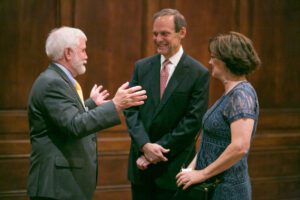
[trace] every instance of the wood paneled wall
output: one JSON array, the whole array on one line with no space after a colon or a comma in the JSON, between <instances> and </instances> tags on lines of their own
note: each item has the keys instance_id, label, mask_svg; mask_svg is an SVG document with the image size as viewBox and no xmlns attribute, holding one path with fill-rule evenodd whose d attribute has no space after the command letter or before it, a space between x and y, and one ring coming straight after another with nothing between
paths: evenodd
<instances>
[{"instance_id":1,"label":"wood paneled wall","mask_svg":"<svg viewBox=\"0 0 300 200\"><path fill-rule=\"evenodd\" d=\"M231 30L242 32L253 40L263 64L259 70L248 78L257 90L261 108L261 112L257 135L253 142L249 159L249 169L253 184L253 199L300 199L300 118L299 68L300 58L300 1L295 0L148 0L44 0L0 0L0 61L1 65L0 82L1 93L0 100L0 199L14 200L29 199L26 195L26 179L28 170L30 149L26 111L28 94L34 79L49 65L44 50L45 39L52 28L63 25L74 26L83 30L88 37L87 50L89 58L87 68L87 73L79 78L86 97L94 83L103 84L110 92L112 96L120 85L131 78L134 63L137 59L154 54L152 39L152 15L162 8L170 7L178 9L186 17L188 24L188 35L184 42L184 48L187 53L199 60L209 68L208 63L209 56L207 46L209 38L219 33L226 33ZM100 175L94 199L109 200L130 199L130 186L127 180L127 159L130 140L124 124L98 133ZM212 78L210 89L210 105L223 93L222 85Z\"/></svg>"}]
</instances>

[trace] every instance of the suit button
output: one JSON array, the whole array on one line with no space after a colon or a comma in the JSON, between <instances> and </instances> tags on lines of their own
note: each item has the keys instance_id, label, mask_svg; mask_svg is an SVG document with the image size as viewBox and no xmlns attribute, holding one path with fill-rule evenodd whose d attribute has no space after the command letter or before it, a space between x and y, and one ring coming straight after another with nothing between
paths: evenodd
<instances>
[{"instance_id":1,"label":"suit button","mask_svg":"<svg viewBox=\"0 0 300 200\"><path fill-rule=\"evenodd\" d=\"M98 140L96 139L98 138L94 137L93 136L92 141L96 142Z\"/></svg>"}]
</instances>

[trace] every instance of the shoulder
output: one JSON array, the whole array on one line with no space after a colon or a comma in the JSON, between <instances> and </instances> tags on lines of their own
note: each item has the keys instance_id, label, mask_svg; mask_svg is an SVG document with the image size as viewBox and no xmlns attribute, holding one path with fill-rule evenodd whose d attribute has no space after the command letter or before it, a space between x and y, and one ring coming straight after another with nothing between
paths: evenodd
<instances>
[{"instance_id":1,"label":"shoulder","mask_svg":"<svg viewBox=\"0 0 300 200\"><path fill-rule=\"evenodd\" d=\"M248 82L243 82L241 83L235 87L229 95L229 96L231 99L240 100L245 100L249 99L256 100L257 98L256 92L255 91L252 85Z\"/></svg>"},{"instance_id":2,"label":"shoulder","mask_svg":"<svg viewBox=\"0 0 300 200\"><path fill-rule=\"evenodd\" d=\"M189 55L184 53L181 59L182 59L182 61L184 65L189 67L194 71L198 71L202 73L208 74L209 72L207 68L199 61L195 59Z\"/></svg>"},{"instance_id":3,"label":"shoulder","mask_svg":"<svg viewBox=\"0 0 300 200\"><path fill-rule=\"evenodd\" d=\"M152 70L154 66L155 67L160 67L160 56L161 55L157 54L156 55L144 58L139 60L135 63L134 70L136 74L142 75L146 74Z\"/></svg>"},{"instance_id":4,"label":"shoulder","mask_svg":"<svg viewBox=\"0 0 300 200\"><path fill-rule=\"evenodd\" d=\"M32 86L29 97L29 103L35 102L38 103L44 104L42 103L46 96L50 94L55 94L55 90L56 92L64 89L64 93L68 93L69 92L65 92L67 87L67 86L63 79L54 71L48 68L44 71L37 77ZM54 96L57 97L57 95Z\"/></svg>"},{"instance_id":5,"label":"shoulder","mask_svg":"<svg viewBox=\"0 0 300 200\"><path fill-rule=\"evenodd\" d=\"M197 60L186 54L183 54L183 55L179 63L182 67L188 70L188 72L190 80L197 80L197 84L199 84L203 85L204 82L207 83L207 88L210 79L210 75L208 70L202 63Z\"/></svg>"},{"instance_id":6,"label":"shoulder","mask_svg":"<svg viewBox=\"0 0 300 200\"><path fill-rule=\"evenodd\" d=\"M137 61L136 61L135 65L138 66L147 66L152 64L153 63L160 62L160 56L159 54L155 54L155 55L147 57L140 59Z\"/></svg>"},{"instance_id":7,"label":"shoulder","mask_svg":"<svg viewBox=\"0 0 300 200\"><path fill-rule=\"evenodd\" d=\"M234 88L228 94L228 100L225 106L223 111L224 115L228 117L233 119L237 119L243 117L257 118L256 117L259 111L259 106L256 94L254 89L251 85L251 84L247 82L243 82L238 85Z\"/></svg>"},{"instance_id":8,"label":"shoulder","mask_svg":"<svg viewBox=\"0 0 300 200\"><path fill-rule=\"evenodd\" d=\"M50 67L48 67L45 71L40 74L36 80L33 85L33 88L41 90L46 92L47 91L50 89L56 89L63 88L68 85L66 81L58 73Z\"/></svg>"}]
</instances>

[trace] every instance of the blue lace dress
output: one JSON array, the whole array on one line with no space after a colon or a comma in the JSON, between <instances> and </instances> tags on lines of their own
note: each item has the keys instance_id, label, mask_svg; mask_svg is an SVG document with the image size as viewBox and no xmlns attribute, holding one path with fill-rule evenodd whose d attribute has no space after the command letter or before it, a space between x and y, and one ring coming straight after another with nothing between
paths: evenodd
<instances>
[{"instance_id":1,"label":"blue lace dress","mask_svg":"<svg viewBox=\"0 0 300 200\"><path fill-rule=\"evenodd\" d=\"M236 120L243 118L250 118L255 120L252 136L253 137L256 131L257 122L259 113L259 106L257 96L255 91L249 82L245 81L238 84L233 89L216 101L216 103L205 113L202 123L202 128L203 132L200 147L197 158L196 169L203 169L218 158L225 149L231 142L231 137L230 124ZM212 196L213 200L251 200L251 188L250 179L248 173L247 154L237 163L220 175L225 179L215 190Z\"/></svg>"}]
</instances>

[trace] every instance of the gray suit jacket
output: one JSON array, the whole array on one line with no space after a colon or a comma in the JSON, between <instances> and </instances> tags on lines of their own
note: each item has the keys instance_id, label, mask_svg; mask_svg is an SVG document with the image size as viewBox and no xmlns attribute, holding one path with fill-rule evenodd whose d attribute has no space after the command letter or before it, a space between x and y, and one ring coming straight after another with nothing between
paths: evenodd
<instances>
[{"instance_id":1,"label":"gray suit jacket","mask_svg":"<svg viewBox=\"0 0 300 200\"><path fill-rule=\"evenodd\" d=\"M32 147L32 151L30 157L30 168L28 180L28 192L29 196L39 196L58 199L69 200L90 200L96 187L97 173L97 138L95 132L115 125L120 123L119 117L114 105L111 101L102 105L97 107L95 103L89 98L84 104L89 108L89 112L84 108L76 91L71 82L62 70L54 64L50 64L49 68L42 72L33 85L29 99L28 110L28 114L30 130L30 139Z\"/></svg>"},{"instance_id":2,"label":"gray suit jacket","mask_svg":"<svg viewBox=\"0 0 300 200\"><path fill-rule=\"evenodd\" d=\"M161 100L160 97L160 55L156 55L151 57L140 60L136 63L133 78L131 82L132 85L141 85L147 92L148 97L144 105L127 109L125 113L129 132L132 139L129 160L128 176L130 181L135 184L145 184L150 179L156 183L160 188L177 189L175 176L179 171L183 163L189 162L193 157L192 151L194 150L195 137L200 130L202 118L207 108L209 89L209 74L207 69L200 63L184 53L181 58L169 82ZM151 165L148 169L142 171L137 168L136 163L137 158L143 153L140 150L146 142L157 143L171 151L165 155L169 158L167 162L161 162L155 165Z\"/></svg>"}]
</instances>

